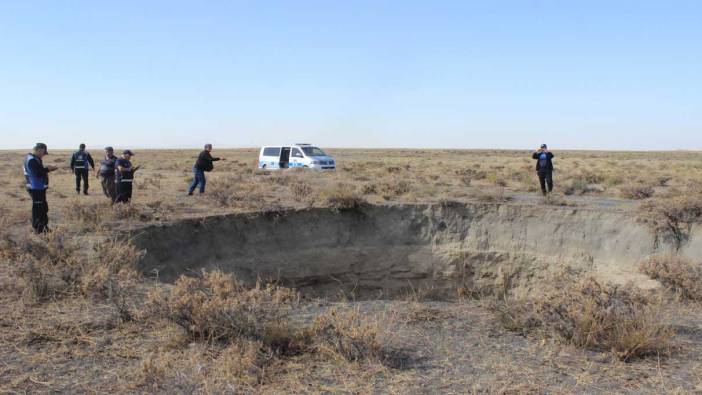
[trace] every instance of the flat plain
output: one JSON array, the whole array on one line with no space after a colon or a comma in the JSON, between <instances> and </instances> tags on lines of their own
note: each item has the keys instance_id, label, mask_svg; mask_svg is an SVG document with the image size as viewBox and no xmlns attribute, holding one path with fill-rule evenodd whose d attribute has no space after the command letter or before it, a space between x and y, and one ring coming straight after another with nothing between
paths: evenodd
<instances>
[{"instance_id":1,"label":"flat plain","mask_svg":"<svg viewBox=\"0 0 702 395\"><path fill-rule=\"evenodd\" d=\"M256 169L258 149L217 150L212 155L224 157L208 175L206 195L185 195L198 150L136 150L132 163L139 165L132 204L111 206L91 174L90 196L78 195L68 165L71 151L50 149L44 163L61 167L52 174L48 196L51 234L39 236L29 233L30 202L20 167L26 151L0 151L0 174L5 182L1 192L0 237L0 391L10 393L606 393L694 393L702 391L702 163L702 152L635 152L555 151L555 192L542 198L529 150L328 149L338 162L336 172L298 170L266 171ZM180 267L188 267L167 279L163 265ZM281 223L291 225L286 231L265 233ZM162 274L145 268L145 262L160 267ZM90 151L97 162L102 153Z\"/></svg>"}]
</instances>

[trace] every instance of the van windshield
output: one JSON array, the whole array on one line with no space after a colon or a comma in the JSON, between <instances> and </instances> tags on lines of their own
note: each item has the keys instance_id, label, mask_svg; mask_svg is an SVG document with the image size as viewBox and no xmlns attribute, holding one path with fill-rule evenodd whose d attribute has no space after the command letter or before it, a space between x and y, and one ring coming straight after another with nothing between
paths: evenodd
<instances>
[{"instance_id":1,"label":"van windshield","mask_svg":"<svg viewBox=\"0 0 702 395\"><path fill-rule=\"evenodd\" d=\"M307 146L309 147L301 147L301 148L306 156L310 157L311 156L326 156L326 153L321 149L317 147L311 147Z\"/></svg>"}]
</instances>

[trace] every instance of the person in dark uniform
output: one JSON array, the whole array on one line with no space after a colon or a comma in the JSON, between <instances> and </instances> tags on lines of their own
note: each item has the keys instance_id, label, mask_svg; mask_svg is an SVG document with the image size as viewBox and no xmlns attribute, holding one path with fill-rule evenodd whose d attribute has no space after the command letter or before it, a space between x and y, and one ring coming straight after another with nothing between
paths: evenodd
<instances>
[{"instance_id":1,"label":"person in dark uniform","mask_svg":"<svg viewBox=\"0 0 702 395\"><path fill-rule=\"evenodd\" d=\"M117 195L116 191L115 176L115 164L118 158L114 154L113 148L109 146L105 148L105 157L100 163L100 167L96 173L96 177L101 180L101 184L104 194L114 203Z\"/></svg>"},{"instance_id":2,"label":"person in dark uniform","mask_svg":"<svg viewBox=\"0 0 702 395\"><path fill-rule=\"evenodd\" d=\"M130 160L133 154L130 150L123 151L122 157L117 159L115 163L115 179L117 196L116 197L115 202L124 203L129 203L132 196L132 186L135 172L140 168L139 166L133 167Z\"/></svg>"},{"instance_id":3,"label":"person in dark uniform","mask_svg":"<svg viewBox=\"0 0 702 395\"><path fill-rule=\"evenodd\" d=\"M36 233L43 233L48 231L48 204L46 198L46 190L48 189L49 181L48 173L57 170L56 166L50 165L45 167L41 159L48 154L46 145L42 143L37 143L32 152L28 154L24 161L23 165L26 182L26 188L32 200L32 227Z\"/></svg>"},{"instance_id":4,"label":"person in dark uniform","mask_svg":"<svg viewBox=\"0 0 702 395\"><path fill-rule=\"evenodd\" d=\"M203 151L199 155L196 162L193 167L194 178L188 190L188 195L192 195L195 189L199 184L199 191L202 195L205 191L206 179L205 172L209 172L213 170L213 161L226 160L223 158L213 157L211 156L212 146L211 144L206 144Z\"/></svg>"},{"instance_id":5,"label":"person in dark uniform","mask_svg":"<svg viewBox=\"0 0 702 395\"><path fill-rule=\"evenodd\" d=\"M89 166L93 169L95 168L93 159L89 153L85 149L85 144L81 143L78 151L74 152L71 159L70 166L71 170L74 171L76 178L76 193L80 194L81 178L83 181L83 193L88 196L88 189L89 185L88 181L89 171Z\"/></svg>"},{"instance_id":6,"label":"person in dark uniform","mask_svg":"<svg viewBox=\"0 0 702 395\"><path fill-rule=\"evenodd\" d=\"M553 190L553 179L552 174L554 170L552 160L554 156L548 149L546 144L542 144L539 150L533 153L532 158L536 160L536 169L543 195L546 195Z\"/></svg>"}]
</instances>

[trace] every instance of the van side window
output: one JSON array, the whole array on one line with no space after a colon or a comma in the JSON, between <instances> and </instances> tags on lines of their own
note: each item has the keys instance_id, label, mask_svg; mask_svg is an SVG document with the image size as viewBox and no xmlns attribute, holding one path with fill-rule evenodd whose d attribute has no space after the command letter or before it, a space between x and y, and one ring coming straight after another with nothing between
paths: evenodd
<instances>
[{"instance_id":1,"label":"van side window","mask_svg":"<svg viewBox=\"0 0 702 395\"><path fill-rule=\"evenodd\" d=\"M268 148L264 148L263 155L264 156L279 157L280 155L280 147L266 147Z\"/></svg>"},{"instance_id":2,"label":"van side window","mask_svg":"<svg viewBox=\"0 0 702 395\"><path fill-rule=\"evenodd\" d=\"M299 149L295 148L293 148L292 155L292 157L301 158L303 158L303 155Z\"/></svg>"}]
</instances>

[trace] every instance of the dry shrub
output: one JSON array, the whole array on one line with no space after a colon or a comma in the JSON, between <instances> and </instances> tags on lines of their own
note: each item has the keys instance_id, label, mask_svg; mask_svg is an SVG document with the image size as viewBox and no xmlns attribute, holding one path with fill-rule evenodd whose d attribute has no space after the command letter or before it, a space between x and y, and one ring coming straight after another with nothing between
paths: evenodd
<instances>
[{"instance_id":1,"label":"dry shrub","mask_svg":"<svg viewBox=\"0 0 702 395\"><path fill-rule=\"evenodd\" d=\"M655 192L653 187L647 185L641 184L631 184L620 187L620 195L625 198L629 199L640 200L649 198L653 196Z\"/></svg>"},{"instance_id":2,"label":"dry shrub","mask_svg":"<svg viewBox=\"0 0 702 395\"><path fill-rule=\"evenodd\" d=\"M220 271L204 272L197 278L181 276L170 291L157 290L150 293L145 309L145 313L173 321L187 331L191 337L211 343L235 341L241 337L259 341L279 342L278 335L286 317L299 300L298 294L286 288L258 283L252 288L246 288L230 274L226 274ZM282 347L291 347L291 344L275 345Z\"/></svg>"},{"instance_id":3,"label":"dry shrub","mask_svg":"<svg viewBox=\"0 0 702 395\"><path fill-rule=\"evenodd\" d=\"M393 180L393 181L380 184L380 192L384 199L390 199L394 197L403 195L407 193L411 190L411 185L409 181L403 180Z\"/></svg>"},{"instance_id":4,"label":"dry shrub","mask_svg":"<svg viewBox=\"0 0 702 395\"><path fill-rule=\"evenodd\" d=\"M583 348L601 351L610 351L617 357L622 360L668 352L672 347L673 330L661 314L663 300L654 298L631 286L623 287L611 285L602 285L590 277L578 282L556 287L539 298L497 302L492 306L506 329L523 333L537 333L547 337L555 336L572 345Z\"/></svg>"},{"instance_id":5,"label":"dry shrub","mask_svg":"<svg viewBox=\"0 0 702 395\"><path fill-rule=\"evenodd\" d=\"M689 300L702 301L702 265L694 264L688 259L679 255L670 253L652 256L640 264L640 270L651 278L659 281L674 292L684 298Z\"/></svg>"},{"instance_id":6,"label":"dry shrub","mask_svg":"<svg viewBox=\"0 0 702 395\"><path fill-rule=\"evenodd\" d=\"M129 240L121 240L116 238L102 241L95 245L95 257L86 261L82 267L79 284L82 295L98 298L113 300L123 303L125 290L135 284L139 276L136 267L145 252L136 248ZM120 313L128 313L120 309Z\"/></svg>"},{"instance_id":7,"label":"dry shrub","mask_svg":"<svg viewBox=\"0 0 702 395\"><path fill-rule=\"evenodd\" d=\"M41 235L29 234L17 241L12 241L4 253L5 257L16 269L16 275L24 281L24 296L36 303L62 295L71 291L74 273L80 266L78 254L80 247L69 233L60 229L55 230Z\"/></svg>"},{"instance_id":8,"label":"dry shrub","mask_svg":"<svg viewBox=\"0 0 702 395\"><path fill-rule=\"evenodd\" d=\"M364 195L370 195L378 193L378 185L372 182L366 182L361 186L361 190Z\"/></svg>"},{"instance_id":9,"label":"dry shrub","mask_svg":"<svg viewBox=\"0 0 702 395\"><path fill-rule=\"evenodd\" d=\"M114 239L96 242L94 255L87 252L79 239L69 232L58 229L43 235L29 235L13 245L6 258L15 263L16 273L25 283L24 294L31 300L37 302L70 294L78 294L111 300L124 299L122 291L127 284L133 284L139 276L134 267L143 254L128 241ZM127 313L120 309L120 313Z\"/></svg>"},{"instance_id":10,"label":"dry shrub","mask_svg":"<svg viewBox=\"0 0 702 395\"><path fill-rule=\"evenodd\" d=\"M307 182L303 181L299 181L292 184L290 188L294 197L299 200L303 200L308 198L312 194L313 190L312 186Z\"/></svg>"},{"instance_id":11,"label":"dry shrub","mask_svg":"<svg viewBox=\"0 0 702 395\"><path fill-rule=\"evenodd\" d=\"M477 175L477 171L472 169L461 169L453 171L460 181L461 185L462 185L467 187L471 185L473 179L481 179ZM483 178L485 178L485 174L483 174Z\"/></svg>"},{"instance_id":12,"label":"dry shrub","mask_svg":"<svg viewBox=\"0 0 702 395\"><path fill-rule=\"evenodd\" d=\"M382 361L386 359L386 353L378 339L382 324L378 321L371 321L357 309L342 313L333 310L316 318L312 332L312 349L322 355L337 359L344 359L348 361L358 361L363 360Z\"/></svg>"},{"instance_id":13,"label":"dry shrub","mask_svg":"<svg viewBox=\"0 0 702 395\"><path fill-rule=\"evenodd\" d=\"M638 212L638 218L639 222L648 225L659 239L673 243L677 250L688 240L693 225L702 222L702 195L698 193L693 193L684 195L651 200L643 202L639 207Z\"/></svg>"},{"instance_id":14,"label":"dry shrub","mask_svg":"<svg viewBox=\"0 0 702 395\"><path fill-rule=\"evenodd\" d=\"M313 354L338 360L383 362L390 361L389 354L378 341L383 322L370 320L358 310L341 313L334 310L317 317L311 327L303 327L301 323L294 324L290 314L299 306L299 295L292 290L274 285L262 286L259 282L252 288L245 287L229 274L213 271L196 278L182 276L169 291L161 290L151 292L142 314L143 317L163 318L175 323L186 331L192 339L226 347L221 357L226 363L223 369L240 377L254 378L260 381L266 366L275 359L303 354Z\"/></svg>"},{"instance_id":15,"label":"dry shrub","mask_svg":"<svg viewBox=\"0 0 702 395\"><path fill-rule=\"evenodd\" d=\"M322 203L322 204L331 208L343 210L348 209L355 209L367 203L361 194L357 191L353 185L345 184L338 184L332 188L321 190L316 199Z\"/></svg>"}]
</instances>

